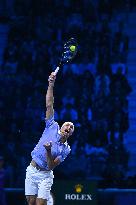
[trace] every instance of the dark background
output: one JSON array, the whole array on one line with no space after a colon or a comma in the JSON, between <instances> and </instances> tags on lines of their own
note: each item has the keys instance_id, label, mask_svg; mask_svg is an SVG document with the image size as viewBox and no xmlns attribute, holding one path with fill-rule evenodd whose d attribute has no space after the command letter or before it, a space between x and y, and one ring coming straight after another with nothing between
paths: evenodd
<instances>
[{"instance_id":1,"label":"dark background","mask_svg":"<svg viewBox=\"0 0 136 205\"><path fill-rule=\"evenodd\" d=\"M130 116L132 112L130 109L130 97L135 89L134 84L135 70L131 74L130 71L129 63L134 64L135 55L132 55L128 65L128 57L131 51L130 44L133 45L131 37L136 35L134 22L132 14L135 16L136 3L131 0L125 1L119 0L118 2L106 0L104 1L99 0L95 2L90 0L67 0L63 1L53 0L38 0L33 1L29 0L14 0L10 1L0 1L0 114L0 174L1 188L5 187L16 188L24 188L25 169L29 164L31 160L31 152L38 141L44 129L45 103L45 96L48 83L48 76L57 66L61 55L64 42L71 37L75 37L79 45L77 56L58 73L54 91L55 99L55 118L60 125L65 121L72 121L75 125L75 132L69 143L72 149L71 153L65 161L53 171L57 180L97 180L97 188L135 188L136 176L136 169L134 161L132 157L135 153L129 140L135 142L134 138L136 130L133 130L133 135L129 136L131 126L135 121L134 116L130 121ZM130 78L130 74L132 75L133 83Z\"/></svg>"}]
</instances>

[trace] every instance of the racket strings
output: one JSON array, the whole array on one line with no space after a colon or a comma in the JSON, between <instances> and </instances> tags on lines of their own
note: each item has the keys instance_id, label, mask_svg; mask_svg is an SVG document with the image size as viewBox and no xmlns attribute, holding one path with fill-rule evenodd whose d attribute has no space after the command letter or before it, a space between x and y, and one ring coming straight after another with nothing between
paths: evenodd
<instances>
[{"instance_id":1,"label":"racket strings","mask_svg":"<svg viewBox=\"0 0 136 205\"><path fill-rule=\"evenodd\" d=\"M64 44L64 50L62 55L61 64L63 64L67 63L72 60L75 56L77 52L77 45L78 47L77 43L74 38L72 38ZM71 51L70 48L71 46L75 46L75 51Z\"/></svg>"}]
</instances>

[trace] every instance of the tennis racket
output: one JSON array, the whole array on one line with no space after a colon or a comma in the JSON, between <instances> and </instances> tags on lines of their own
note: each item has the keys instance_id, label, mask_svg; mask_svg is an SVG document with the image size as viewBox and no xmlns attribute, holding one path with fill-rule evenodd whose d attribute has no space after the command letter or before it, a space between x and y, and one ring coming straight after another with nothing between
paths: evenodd
<instances>
[{"instance_id":1,"label":"tennis racket","mask_svg":"<svg viewBox=\"0 0 136 205\"><path fill-rule=\"evenodd\" d=\"M54 72L55 74L56 75L61 67L63 67L65 64L70 62L75 56L77 52L78 45L75 39L74 38L70 38L67 42L66 41L63 47L63 50L62 55L60 59L59 65L57 67Z\"/></svg>"}]
</instances>

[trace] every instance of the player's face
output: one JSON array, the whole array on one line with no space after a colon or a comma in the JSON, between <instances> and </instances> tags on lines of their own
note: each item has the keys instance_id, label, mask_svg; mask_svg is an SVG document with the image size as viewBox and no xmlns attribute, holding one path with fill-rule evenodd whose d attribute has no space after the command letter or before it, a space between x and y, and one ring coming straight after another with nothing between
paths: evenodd
<instances>
[{"instance_id":1,"label":"player's face","mask_svg":"<svg viewBox=\"0 0 136 205\"><path fill-rule=\"evenodd\" d=\"M62 126L60 131L62 136L62 140L64 137L65 142L69 137L70 136L72 135L74 131L74 127L73 123L69 122L65 122Z\"/></svg>"}]
</instances>

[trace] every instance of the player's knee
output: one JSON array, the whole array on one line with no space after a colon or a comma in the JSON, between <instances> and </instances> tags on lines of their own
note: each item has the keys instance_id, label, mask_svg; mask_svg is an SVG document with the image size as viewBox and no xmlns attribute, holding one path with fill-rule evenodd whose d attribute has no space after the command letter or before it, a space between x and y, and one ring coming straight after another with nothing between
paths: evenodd
<instances>
[{"instance_id":1,"label":"player's knee","mask_svg":"<svg viewBox=\"0 0 136 205\"><path fill-rule=\"evenodd\" d=\"M36 196L26 196L26 197L28 204L29 205L35 205L36 201Z\"/></svg>"},{"instance_id":2,"label":"player's knee","mask_svg":"<svg viewBox=\"0 0 136 205\"><path fill-rule=\"evenodd\" d=\"M47 205L47 200L45 199L41 199L39 198L37 199L38 205Z\"/></svg>"}]
</instances>

